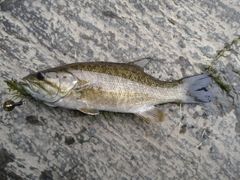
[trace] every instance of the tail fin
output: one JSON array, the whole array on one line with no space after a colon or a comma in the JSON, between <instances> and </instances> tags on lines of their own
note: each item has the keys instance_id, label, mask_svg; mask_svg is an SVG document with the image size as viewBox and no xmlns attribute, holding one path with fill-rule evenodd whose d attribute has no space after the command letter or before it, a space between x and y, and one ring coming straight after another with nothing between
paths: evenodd
<instances>
[{"instance_id":1,"label":"tail fin","mask_svg":"<svg viewBox=\"0 0 240 180\"><path fill-rule=\"evenodd\" d=\"M207 103L212 101L214 97L213 93L208 89L208 87L212 79L210 75L208 74L200 74L202 75L198 75L189 77L183 79L184 84L187 89L187 97L185 101L183 102L188 103Z\"/></svg>"}]
</instances>

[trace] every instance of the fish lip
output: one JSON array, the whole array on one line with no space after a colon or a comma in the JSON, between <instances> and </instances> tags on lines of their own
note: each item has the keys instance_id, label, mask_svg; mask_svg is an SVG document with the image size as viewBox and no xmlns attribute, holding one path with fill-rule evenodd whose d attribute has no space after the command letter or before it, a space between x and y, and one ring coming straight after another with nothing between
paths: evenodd
<instances>
[{"instance_id":1,"label":"fish lip","mask_svg":"<svg viewBox=\"0 0 240 180\"><path fill-rule=\"evenodd\" d=\"M19 84L21 86L25 86L29 85L29 82L26 80L22 80L24 81L20 81Z\"/></svg>"},{"instance_id":2,"label":"fish lip","mask_svg":"<svg viewBox=\"0 0 240 180\"><path fill-rule=\"evenodd\" d=\"M19 84L19 85L25 89L25 88L29 88L32 92L32 86L30 82L28 80L24 79L22 80L24 81L20 81Z\"/></svg>"},{"instance_id":3,"label":"fish lip","mask_svg":"<svg viewBox=\"0 0 240 180\"><path fill-rule=\"evenodd\" d=\"M21 79L23 80L18 83L22 86L29 85L29 81L25 79Z\"/></svg>"}]
</instances>

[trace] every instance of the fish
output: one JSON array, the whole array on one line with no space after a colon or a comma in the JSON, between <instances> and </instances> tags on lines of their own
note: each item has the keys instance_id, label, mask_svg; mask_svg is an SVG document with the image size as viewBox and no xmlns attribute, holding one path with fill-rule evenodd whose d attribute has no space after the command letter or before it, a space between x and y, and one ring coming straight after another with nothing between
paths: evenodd
<instances>
[{"instance_id":1,"label":"fish","mask_svg":"<svg viewBox=\"0 0 240 180\"><path fill-rule=\"evenodd\" d=\"M100 111L106 111L126 113L132 113L149 122L162 122L164 119L164 113L155 105L167 103L207 103L212 101L214 96L208 87L212 80L210 74L200 74L180 79L170 82L162 81L144 72L144 67L152 60L147 58L127 63L105 62L83 62L67 64L61 66L40 71L29 75L23 78L21 84L25 91L34 98L41 101L47 105L53 107L60 107L70 109L78 110L86 114L93 115L98 115Z\"/></svg>"}]
</instances>

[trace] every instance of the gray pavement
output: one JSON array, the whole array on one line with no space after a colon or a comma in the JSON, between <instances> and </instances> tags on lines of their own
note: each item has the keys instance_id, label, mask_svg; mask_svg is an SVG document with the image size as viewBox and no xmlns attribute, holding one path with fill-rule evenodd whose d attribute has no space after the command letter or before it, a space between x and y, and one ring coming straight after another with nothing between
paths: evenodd
<instances>
[{"instance_id":1,"label":"gray pavement","mask_svg":"<svg viewBox=\"0 0 240 180\"><path fill-rule=\"evenodd\" d=\"M228 94L213 82L211 88L216 97L213 102L202 105L183 104L181 108L175 104L169 104L158 106L166 112L166 120L161 124L150 124L131 114L125 114L105 112L95 117L81 114L80 112L58 108L51 108L38 101L32 100L10 112L1 110L0 117L0 179L73 179L175 179L191 179L206 180L210 179L233 180L240 180L240 105L239 101L240 87L240 43L232 47L231 51L232 55L218 60L214 67L222 78L223 82L231 86L232 91ZM32 72L68 63L89 61L128 62L145 57L151 57L155 60L148 65L146 72L162 80L172 80L200 73L210 64L217 53L227 43L240 36L240 1L208 0L179 1L175 0L163 1L140 1L136 0L122 1L95 0L91 1L63 0L54 1L48 0L41 1L21 0L0 0L0 70L1 104L11 97L7 93L7 86L3 80L13 78L18 80Z\"/></svg>"}]
</instances>

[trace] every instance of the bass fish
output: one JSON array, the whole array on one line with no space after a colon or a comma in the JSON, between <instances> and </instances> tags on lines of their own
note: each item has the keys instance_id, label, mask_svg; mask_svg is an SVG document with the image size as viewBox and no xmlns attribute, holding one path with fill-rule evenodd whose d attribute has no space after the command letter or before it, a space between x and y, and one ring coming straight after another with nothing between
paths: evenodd
<instances>
[{"instance_id":1,"label":"bass fish","mask_svg":"<svg viewBox=\"0 0 240 180\"><path fill-rule=\"evenodd\" d=\"M160 122L164 120L164 113L154 105L172 102L183 103L209 103L213 98L213 94L208 88L211 81L211 78L209 74L205 74L197 75L170 82L161 81L144 72L144 67L150 62L149 58L128 63L98 62L88 62L68 64L62 66L41 71L24 77L21 86L34 98L41 101L46 104L53 107L61 107L71 109L75 109L90 115L98 115L99 111L107 111L127 113L132 113L149 122Z\"/></svg>"}]
</instances>

